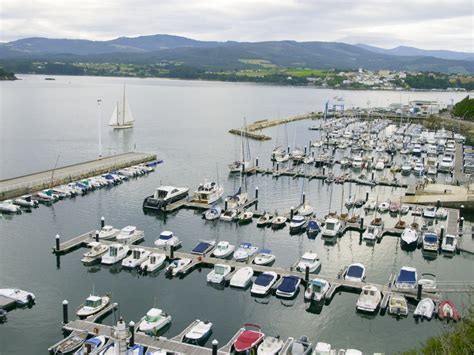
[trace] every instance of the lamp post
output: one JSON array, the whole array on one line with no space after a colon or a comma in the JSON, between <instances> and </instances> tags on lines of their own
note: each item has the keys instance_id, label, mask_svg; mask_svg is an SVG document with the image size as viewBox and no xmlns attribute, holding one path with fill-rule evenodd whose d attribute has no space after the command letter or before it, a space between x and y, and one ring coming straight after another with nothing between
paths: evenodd
<instances>
[{"instance_id":1,"label":"lamp post","mask_svg":"<svg viewBox=\"0 0 474 355\"><path fill-rule=\"evenodd\" d=\"M99 151L99 159L103 158L102 157L101 146L101 99L98 99L97 101L99 113L98 130Z\"/></svg>"}]
</instances>

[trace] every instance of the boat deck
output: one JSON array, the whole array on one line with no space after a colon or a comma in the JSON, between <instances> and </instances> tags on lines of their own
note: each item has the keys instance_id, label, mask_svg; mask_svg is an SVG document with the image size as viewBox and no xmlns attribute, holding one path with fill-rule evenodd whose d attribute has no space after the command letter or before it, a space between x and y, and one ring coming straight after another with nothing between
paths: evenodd
<instances>
[{"instance_id":1,"label":"boat deck","mask_svg":"<svg viewBox=\"0 0 474 355\"><path fill-rule=\"evenodd\" d=\"M0 295L0 308L7 309L8 309L12 308L16 306L16 301L13 299Z\"/></svg>"}]
</instances>

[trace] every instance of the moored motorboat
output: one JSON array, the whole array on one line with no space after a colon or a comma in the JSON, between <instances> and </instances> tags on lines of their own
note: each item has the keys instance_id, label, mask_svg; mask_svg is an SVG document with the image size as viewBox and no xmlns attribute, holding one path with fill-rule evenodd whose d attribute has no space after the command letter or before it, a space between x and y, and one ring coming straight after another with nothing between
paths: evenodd
<instances>
[{"instance_id":1,"label":"moored motorboat","mask_svg":"<svg viewBox=\"0 0 474 355\"><path fill-rule=\"evenodd\" d=\"M450 300L444 299L446 300L441 301L439 305L438 312L438 317L442 320L447 319L451 319L455 321L459 321L459 313L453 302Z\"/></svg>"},{"instance_id":2,"label":"moored motorboat","mask_svg":"<svg viewBox=\"0 0 474 355\"><path fill-rule=\"evenodd\" d=\"M202 255L204 255L211 251L215 246L216 242L215 240L200 240L198 244L192 249L191 254Z\"/></svg>"},{"instance_id":3,"label":"moored motorboat","mask_svg":"<svg viewBox=\"0 0 474 355\"><path fill-rule=\"evenodd\" d=\"M279 336L275 337L271 336L266 336L264 340L259 346L257 350L257 355L272 355L279 354L281 350L283 347L284 343L280 338Z\"/></svg>"},{"instance_id":4,"label":"moored motorboat","mask_svg":"<svg viewBox=\"0 0 474 355\"><path fill-rule=\"evenodd\" d=\"M308 338L308 337L303 335L298 339L294 340L292 344L291 345L291 354L294 355L308 355L312 354L312 345ZM321 353L316 353L319 354Z\"/></svg>"},{"instance_id":5,"label":"moored motorboat","mask_svg":"<svg viewBox=\"0 0 474 355\"><path fill-rule=\"evenodd\" d=\"M17 198L12 202L15 204L22 207L33 208L35 208L39 206L39 202L36 200L30 195L25 195L18 198Z\"/></svg>"},{"instance_id":6,"label":"moored motorboat","mask_svg":"<svg viewBox=\"0 0 474 355\"><path fill-rule=\"evenodd\" d=\"M269 272L264 272L259 275L254 282L251 289L251 294L256 295L263 296L267 294L270 290L277 280L278 276L275 272L271 271L267 271Z\"/></svg>"},{"instance_id":7,"label":"moored motorboat","mask_svg":"<svg viewBox=\"0 0 474 355\"><path fill-rule=\"evenodd\" d=\"M276 291L276 295L279 297L286 298L292 298L298 293L301 280L299 276L293 275L292 275L283 276L281 283L278 286Z\"/></svg>"},{"instance_id":8,"label":"moored motorboat","mask_svg":"<svg viewBox=\"0 0 474 355\"><path fill-rule=\"evenodd\" d=\"M409 228L405 228L401 235L401 246L404 247L409 248L414 247L418 244L419 238L418 232L413 228L411 227L407 227Z\"/></svg>"},{"instance_id":9,"label":"moored motorboat","mask_svg":"<svg viewBox=\"0 0 474 355\"><path fill-rule=\"evenodd\" d=\"M22 306L27 305L33 304L35 300L35 296L33 293L15 288L0 288L0 296L7 297L7 298L12 299L18 304Z\"/></svg>"},{"instance_id":10,"label":"moored motorboat","mask_svg":"<svg viewBox=\"0 0 474 355\"><path fill-rule=\"evenodd\" d=\"M1 202L0 203L0 212L7 213L21 213L21 211L20 207L14 204L12 200L6 200Z\"/></svg>"},{"instance_id":11,"label":"moored motorboat","mask_svg":"<svg viewBox=\"0 0 474 355\"><path fill-rule=\"evenodd\" d=\"M379 305L382 298L381 292L378 289L378 288L372 285L363 286L356 305L357 310L371 313L376 311Z\"/></svg>"},{"instance_id":12,"label":"moored motorboat","mask_svg":"<svg viewBox=\"0 0 474 355\"><path fill-rule=\"evenodd\" d=\"M321 263L320 259L316 253L309 252L305 252L301 257L300 260L297 265L297 270L301 272L305 272L306 268L308 268L310 273L317 271L321 267Z\"/></svg>"},{"instance_id":13,"label":"moored motorboat","mask_svg":"<svg viewBox=\"0 0 474 355\"><path fill-rule=\"evenodd\" d=\"M142 272L148 272L150 273L155 271L161 267L166 259L166 255L162 253L151 253L146 260L141 263L139 267Z\"/></svg>"},{"instance_id":14,"label":"moored motorboat","mask_svg":"<svg viewBox=\"0 0 474 355\"><path fill-rule=\"evenodd\" d=\"M261 228L264 227L269 226L267 225L271 224L271 219L272 221L273 217L270 213L266 212L264 212L262 216L257 219L257 227Z\"/></svg>"},{"instance_id":15,"label":"moored motorboat","mask_svg":"<svg viewBox=\"0 0 474 355\"><path fill-rule=\"evenodd\" d=\"M156 308L151 308L146 314L138 323L136 326L137 332L141 332L147 334L153 335L157 335L160 329L161 329L170 323L172 318L169 314L160 309Z\"/></svg>"},{"instance_id":16,"label":"moored motorboat","mask_svg":"<svg viewBox=\"0 0 474 355\"><path fill-rule=\"evenodd\" d=\"M248 286L252 279L254 273L252 268L250 267L244 267L239 269L234 273L234 274L230 280L229 285L232 287L242 288L246 288Z\"/></svg>"},{"instance_id":17,"label":"moored motorboat","mask_svg":"<svg viewBox=\"0 0 474 355\"><path fill-rule=\"evenodd\" d=\"M393 315L400 316L407 316L408 314L408 305L406 299L403 295L394 293L392 293L389 300L388 308L388 312Z\"/></svg>"},{"instance_id":18,"label":"moored motorboat","mask_svg":"<svg viewBox=\"0 0 474 355\"><path fill-rule=\"evenodd\" d=\"M233 352L236 354L247 354L251 351L255 351L260 343L262 342L265 336L261 331L260 326L248 323L244 325L244 327L232 345Z\"/></svg>"},{"instance_id":19,"label":"moored motorboat","mask_svg":"<svg viewBox=\"0 0 474 355\"><path fill-rule=\"evenodd\" d=\"M155 190L154 194L145 198L143 204L143 208L146 209L160 210L166 208L167 205L185 198L188 196L189 188L185 187L161 186Z\"/></svg>"},{"instance_id":20,"label":"moored motorboat","mask_svg":"<svg viewBox=\"0 0 474 355\"><path fill-rule=\"evenodd\" d=\"M423 318L423 317L429 320L432 318L435 308L435 304L433 300L430 298L425 298L421 300L420 300L414 312L414 317L418 317Z\"/></svg>"},{"instance_id":21,"label":"moored motorboat","mask_svg":"<svg viewBox=\"0 0 474 355\"><path fill-rule=\"evenodd\" d=\"M274 262L276 258L276 256L272 254L270 249L260 249L256 255L253 261L254 264L259 265L268 265Z\"/></svg>"},{"instance_id":22,"label":"moored motorboat","mask_svg":"<svg viewBox=\"0 0 474 355\"><path fill-rule=\"evenodd\" d=\"M318 302L324 299L330 287L330 283L328 281L321 279L313 279L308 282L307 289L306 287L304 298L308 300L313 300L317 302Z\"/></svg>"},{"instance_id":23,"label":"moored motorboat","mask_svg":"<svg viewBox=\"0 0 474 355\"><path fill-rule=\"evenodd\" d=\"M109 250L109 246L101 243L99 242L95 242L95 241L88 244L88 247L90 247L89 251L83 254L83 259L82 257L81 262L87 265L100 261L101 257Z\"/></svg>"},{"instance_id":24,"label":"moored motorboat","mask_svg":"<svg viewBox=\"0 0 474 355\"><path fill-rule=\"evenodd\" d=\"M448 234L443 238L441 246L441 250L446 253L455 253L457 248L457 237L454 235Z\"/></svg>"},{"instance_id":25,"label":"moored motorboat","mask_svg":"<svg viewBox=\"0 0 474 355\"><path fill-rule=\"evenodd\" d=\"M85 341L81 347L75 352L74 351L74 355L76 355L97 354L99 350L103 348L106 344L107 340L104 335L100 335L89 339Z\"/></svg>"},{"instance_id":26,"label":"moored motorboat","mask_svg":"<svg viewBox=\"0 0 474 355\"><path fill-rule=\"evenodd\" d=\"M330 217L325 220L325 223L322 230L322 236L325 237L334 237L339 236L342 232L342 224L340 220L336 218Z\"/></svg>"},{"instance_id":27,"label":"moored motorboat","mask_svg":"<svg viewBox=\"0 0 474 355\"><path fill-rule=\"evenodd\" d=\"M71 354L82 346L86 340L88 333L87 331L82 332L74 331L66 338L57 345L53 350L55 354Z\"/></svg>"},{"instance_id":28,"label":"moored motorboat","mask_svg":"<svg viewBox=\"0 0 474 355\"><path fill-rule=\"evenodd\" d=\"M213 181L209 182L206 181L205 183L199 185L198 189L193 193L193 201L204 204L208 204L210 205L219 200L223 196L224 192L224 188Z\"/></svg>"},{"instance_id":29,"label":"moored motorboat","mask_svg":"<svg viewBox=\"0 0 474 355\"><path fill-rule=\"evenodd\" d=\"M290 228L290 233L298 232L299 231L303 230L306 225L306 220L304 216L300 215L294 215L290 222L289 226Z\"/></svg>"},{"instance_id":30,"label":"moored motorboat","mask_svg":"<svg viewBox=\"0 0 474 355\"><path fill-rule=\"evenodd\" d=\"M219 219L220 215L221 217L222 210L219 206L215 205L213 205L210 209L206 211L204 215L206 220L207 220L211 221Z\"/></svg>"},{"instance_id":31,"label":"moored motorboat","mask_svg":"<svg viewBox=\"0 0 474 355\"><path fill-rule=\"evenodd\" d=\"M132 236L133 236L139 233L137 230L138 229L134 226L127 226L123 228L122 228L119 233L115 237L117 241L124 242L128 242Z\"/></svg>"},{"instance_id":32,"label":"moored motorboat","mask_svg":"<svg viewBox=\"0 0 474 355\"><path fill-rule=\"evenodd\" d=\"M287 218L283 216L275 216L272 220L272 229L276 230L279 229L283 228L286 224Z\"/></svg>"},{"instance_id":33,"label":"moored motorboat","mask_svg":"<svg viewBox=\"0 0 474 355\"><path fill-rule=\"evenodd\" d=\"M99 312L109 305L110 301L110 297L108 295L100 296L91 295L86 299L85 303L80 306L76 311L76 315L82 318L88 317Z\"/></svg>"},{"instance_id":34,"label":"moored motorboat","mask_svg":"<svg viewBox=\"0 0 474 355\"><path fill-rule=\"evenodd\" d=\"M116 263L120 261L126 257L130 249L129 245L124 245L120 243L110 244L108 252L105 253L101 258L101 263L107 265L111 265Z\"/></svg>"},{"instance_id":35,"label":"moored motorboat","mask_svg":"<svg viewBox=\"0 0 474 355\"><path fill-rule=\"evenodd\" d=\"M365 268L363 264L359 263L354 263L350 265L349 265L345 271L344 275L344 279L352 281L361 282L363 282L365 278Z\"/></svg>"},{"instance_id":36,"label":"moored motorboat","mask_svg":"<svg viewBox=\"0 0 474 355\"><path fill-rule=\"evenodd\" d=\"M184 336L182 342L188 343L196 345L200 345L204 343L211 334L212 330L213 323L208 321L195 320L195 324Z\"/></svg>"},{"instance_id":37,"label":"moored motorboat","mask_svg":"<svg viewBox=\"0 0 474 355\"><path fill-rule=\"evenodd\" d=\"M438 234L433 231L428 231L424 233L422 241L423 241L423 250L430 252L434 252L438 251L439 245L439 243Z\"/></svg>"},{"instance_id":38,"label":"moored motorboat","mask_svg":"<svg viewBox=\"0 0 474 355\"><path fill-rule=\"evenodd\" d=\"M402 289L413 289L416 287L418 279L417 274L417 270L413 267L403 266L400 270L400 271L394 282L394 286L397 288Z\"/></svg>"},{"instance_id":39,"label":"moored motorboat","mask_svg":"<svg viewBox=\"0 0 474 355\"><path fill-rule=\"evenodd\" d=\"M192 262L192 259L186 258L182 258L178 259L174 259L166 268L166 272L168 275L175 276L180 273L181 273L184 268Z\"/></svg>"},{"instance_id":40,"label":"moored motorboat","mask_svg":"<svg viewBox=\"0 0 474 355\"><path fill-rule=\"evenodd\" d=\"M133 248L132 251L131 255L122 260L121 264L123 267L132 269L137 267L141 265L142 263L146 261L151 253L147 250L143 248Z\"/></svg>"},{"instance_id":41,"label":"moored motorboat","mask_svg":"<svg viewBox=\"0 0 474 355\"><path fill-rule=\"evenodd\" d=\"M239 215L238 223L241 224L247 224L252 222L253 218L253 212L251 211L245 211Z\"/></svg>"},{"instance_id":42,"label":"moored motorboat","mask_svg":"<svg viewBox=\"0 0 474 355\"><path fill-rule=\"evenodd\" d=\"M109 225L104 225L99 232L99 239L110 240L115 239L116 235L120 232L120 230Z\"/></svg>"},{"instance_id":43,"label":"moored motorboat","mask_svg":"<svg viewBox=\"0 0 474 355\"><path fill-rule=\"evenodd\" d=\"M173 246L175 248L181 245L181 242L178 237L173 234L173 232L169 231L162 231L159 236L158 239L156 239L154 243L156 247L161 248Z\"/></svg>"},{"instance_id":44,"label":"moored motorboat","mask_svg":"<svg viewBox=\"0 0 474 355\"><path fill-rule=\"evenodd\" d=\"M234 252L235 246L230 244L228 241L220 241L219 243L218 241L216 248L212 251L212 255L217 258L225 258L229 256Z\"/></svg>"},{"instance_id":45,"label":"moored motorboat","mask_svg":"<svg viewBox=\"0 0 474 355\"><path fill-rule=\"evenodd\" d=\"M228 265L224 264L215 264L213 270L207 274L207 282L218 284L221 284L230 273L232 269L232 267Z\"/></svg>"},{"instance_id":46,"label":"moored motorboat","mask_svg":"<svg viewBox=\"0 0 474 355\"><path fill-rule=\"evenodd\" d=\"M321 229L317 221L313 219L310 219L307 224L306 228L306 232L308 236L308 237L313 238L319 233Z\"/></svg>"},{"instance_id":47,"label":"moored motorboat","mask_svg":"<svg viewBox=\"0 0 474 355\"><path fill-rule=\"evenodd\" d=\"M382 232L378 227L373 225L369 225L366 230L363 234L363 239L368 241L372 241L372 242L379 238Z\"/></svg>"},{"instance_id":48,"label":"moored motorboat","mask_svg":"<svg viewBox=\"0 0 474 355\"><path fill-rule=\"evenodd\" d=\"M435 218L440 219L446 219L448 216L448 210L445 208L441 207L436 210Z\"/></svg>"},{"instance_id":49,"label":"moored motorboat","mask_svg":"<svg viewBox=\"0 0 474 355\"><path fill-rule=\"evenodd\" d=\"M249 259L251 257L258 252L258 248L251 245L253 244L246 242L240 244L239 248L234 252L234 259L237 261L245 261Z\"/></svg>"}]
</instances>

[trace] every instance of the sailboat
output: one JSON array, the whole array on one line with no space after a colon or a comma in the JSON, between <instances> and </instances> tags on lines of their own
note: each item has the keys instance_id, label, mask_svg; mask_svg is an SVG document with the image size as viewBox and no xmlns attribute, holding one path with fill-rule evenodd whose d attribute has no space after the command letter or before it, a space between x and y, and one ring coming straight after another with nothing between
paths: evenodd
<instances>
[{"instance_id":1,"label":"sailboat","mask_svg":"<svg viewBox=\"0 0 474 355\"><path fill-rule=\"evenodd\" d=\"M124 87L122 104L118 100L117 102L110 120L108 125L116 129L122 129L133 128L134 123L134 119L127 101L126 102L125 85Z\"/></svg>"}]
</instances>

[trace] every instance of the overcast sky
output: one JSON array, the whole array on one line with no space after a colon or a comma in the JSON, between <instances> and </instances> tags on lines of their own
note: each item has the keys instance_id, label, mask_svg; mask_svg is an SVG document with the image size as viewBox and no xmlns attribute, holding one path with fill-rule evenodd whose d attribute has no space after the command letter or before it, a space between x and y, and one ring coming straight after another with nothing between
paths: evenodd
<instances>
[{"instance_id":1,"label":"overcast sky","mask_svg":"<svg viewBox=\"0 0 474 355\"><path fill-rule=\"evenodd\" d=\"M121 36L136 36L150 34L173 34L204 40L218 40L255 41L291 39L301 41L340 41L348 43L365 43L387 48L406 45L427 49L447 49L474 52L474 0L240 0L0 0L0 41L9 41L21 38L36 36L55 38L75 38L99 40L112 39Z\"/></svg>"}]
</instances>

